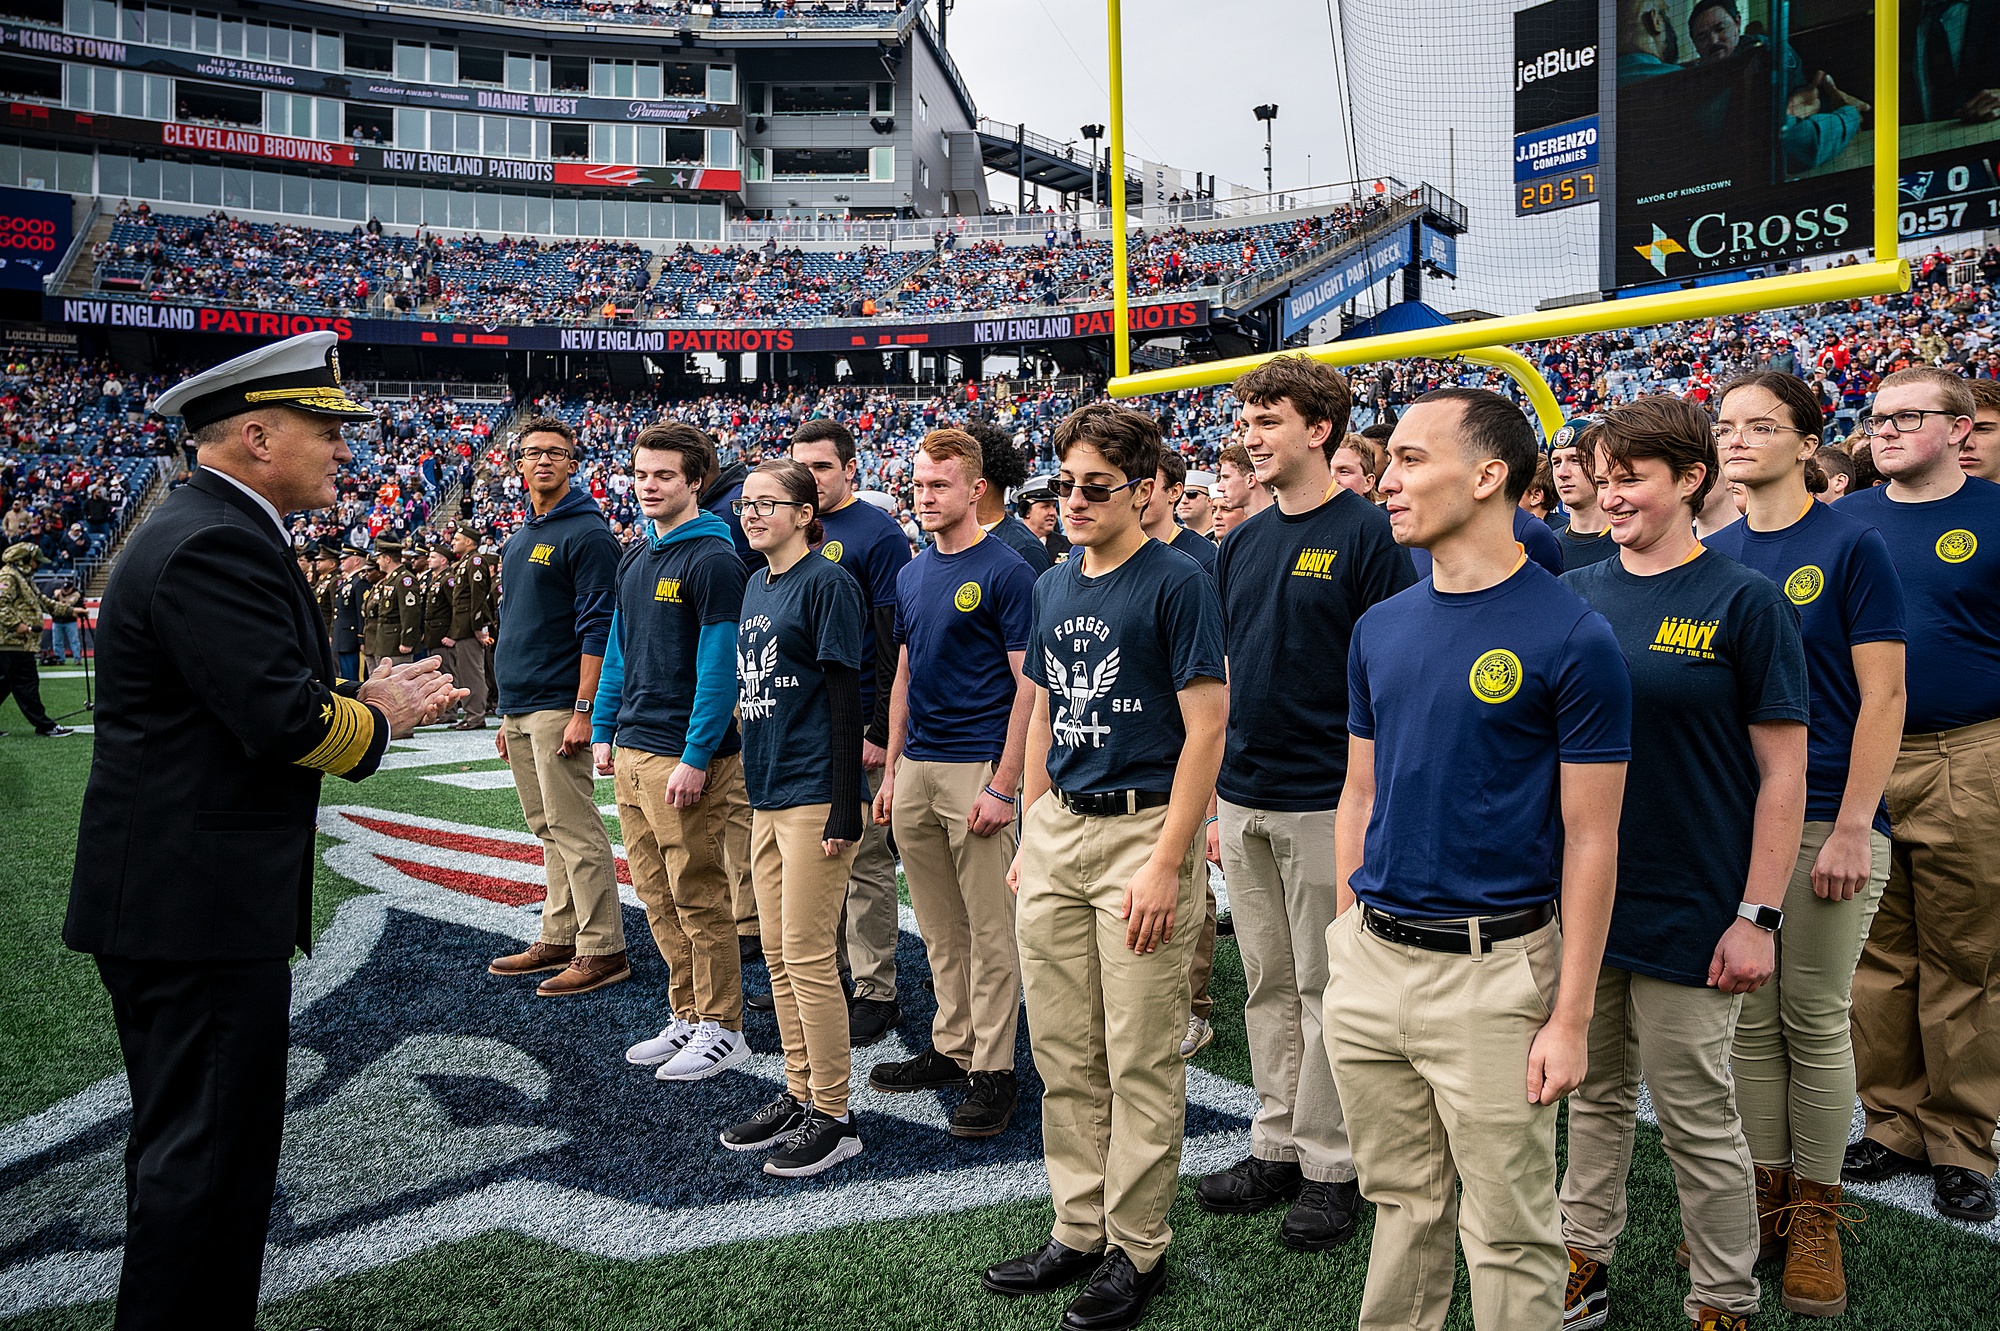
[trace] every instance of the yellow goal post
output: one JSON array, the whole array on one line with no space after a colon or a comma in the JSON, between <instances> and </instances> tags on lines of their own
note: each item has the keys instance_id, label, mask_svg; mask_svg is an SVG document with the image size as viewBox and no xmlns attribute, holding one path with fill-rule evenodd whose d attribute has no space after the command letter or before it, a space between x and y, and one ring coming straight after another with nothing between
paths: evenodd
<instances>
[{"instance_id":1,"label":"yellow goal post","mask_svg":"<svg viewBox=\"0 0 2000 1331\"><path fill-rule=\"evenodd\" d=\"M1113 398L1126 398L1229 383L1279 354L1302 354L1335 367L1407 359L1456 357L1505 370L1524 389L1548 438L1561 423L1560 409L1542 374L1508 344L1906 292L1911 281L1909 264L1898 256L1900 133L1899 0L1875 0L1875 157L1871 189L1874 205L1873 260L1860 264L1353 339L1280 352L1230 358L1133 374L1131 367L1125 190L1113 188L1114 375L1107 388ZM1107 0L1110 161L1123 162L1124 128L1121 0Z\"/></svg>"}]
</instances>

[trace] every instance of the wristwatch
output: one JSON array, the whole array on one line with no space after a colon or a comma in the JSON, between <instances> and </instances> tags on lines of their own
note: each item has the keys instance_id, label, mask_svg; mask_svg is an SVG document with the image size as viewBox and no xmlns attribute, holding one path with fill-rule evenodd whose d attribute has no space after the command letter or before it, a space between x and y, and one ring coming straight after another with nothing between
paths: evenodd
<instances>
[{"instance_id":1,"label":"wristwatch","mask_svg":"<svg viewBox=\"0 0 2000 1331\"><path fill-rule=\"evenodd\" d=\"M1780 928L1783 918L1782 909L1745 902L1739 905L1736 912L1738 916L1749 921L1758 928L1774 933Z\"/></svg>"},{"instance_id":2,"label":"wristwatch","mask_svg":"<svg viewBox=\"0 0 2000 1331\"><path fill-rule=\"evenodd\" d=\"M592 710L593 704L592 700L579 699L574 702L574 712L581 714L589 714Z\"/></svg>"}]
</instances>

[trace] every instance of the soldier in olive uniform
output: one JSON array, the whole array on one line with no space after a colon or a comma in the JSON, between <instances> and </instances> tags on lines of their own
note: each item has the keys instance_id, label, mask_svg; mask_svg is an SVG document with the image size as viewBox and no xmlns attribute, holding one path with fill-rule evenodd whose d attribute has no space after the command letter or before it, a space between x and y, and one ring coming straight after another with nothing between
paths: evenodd
<instances>
[{"instance_id":1,"label":"soldier in olive uniform","mask_svg":"<svg viewBox=\"0 0 2000 1331\"><path fill-rule=\"evenodd\" d=\"M420 575L423 650L424 655L442 655L444 639L449 636L451 609L451 594L449 574L450 556L441 545L434 545L427 551L425 571Z\"/></svg>"},{"instance_id":2,"label":"soldier in olive uniform","mask_svg":"<svg viewBox=\"0 0 2000 1331\"><path fill-rule=\"evenodd\" d=\"M341 580L338 570L339 550L337 546L322 539L313 549L314 560L313 571L309 581L326 627L329 641L333 639L339 589Z\"/></svg>"},{"instance_id":3,"label":"soldier in olive uniform","mask_svg":"<svg viewBox=\"0 0 2000 1331\"><path fill-rule=\"evenodd\" d=\"M349 545L340 547L331 643L336 656L339 679L359 680L362 676L364 637L364 602L371 585L366 574L366 556L359 548Z\"/></svg>"},{"instance_id":4,"label":"soldier in olive uniform","mask_svg":"<svg viewBox=\"0 0 2000 1331\"><path fill-rule=\"evenodd\" d=\"M393 665L410 663L421 640L421 604L414 571L403 561L403 543L392 538L378 538L375 542L376 558L383 576L364 603L369 668L372 673L386 656Z\"/></svg>"},{"instance_id":5,"label":"soldier in olive uniform","mask_svg":"<svg viewBox=\"0 0 2000 1331\"><path fill-rule=\"evenodd\" d=\"M73 733L48 716L40 700L36 654L43 631L42 622L45 614L56 607L33 585L32 576L42 556L35 544L24 541L8 546L0 557L0 704L11 695L38 736L61 737Z\"/></svg>"},{"instance_id":6,"label":"soldier in olive uniform","mask_svg":"<svg viewBox=\"0 0 2000 1331\"><path fill-rule=\"evenodd\" d=\"M497 620L499 556L480 552L476 531L468 523L458 526L452 538L452 554L457 558L447 575L452 610L448 632L441 642L448 667L469 693L463 704L465 719L455 725L457 729L484 730L489 693L486 687L486 662Z\"/></svg>"}]
</instances>

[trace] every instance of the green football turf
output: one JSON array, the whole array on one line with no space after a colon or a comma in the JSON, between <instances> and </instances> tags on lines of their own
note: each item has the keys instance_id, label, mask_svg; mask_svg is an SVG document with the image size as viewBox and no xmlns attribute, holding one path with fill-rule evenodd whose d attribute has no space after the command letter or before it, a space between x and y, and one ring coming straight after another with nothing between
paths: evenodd
<instances>
[{"instance_id":1,"label":"green football turf","mask_svg":"<svg viewBox=\"0 0 2000 1331\"><path fill-rule=\"evenodd\" d=\"M1051 1219L1047 1202L1019 1202L970 1211L720 1247L635 1263L596 1258L512 1234L491 1234L438 1248L379 1270L339 1278L264 1309L257 1324L267 1330L445 1328L461 1331L629 1328L972 1328L987 1331L1054 1327L1064 1304L1062 1295L1008 1302L983 1293L976 1281L982 1267L1040 1243ZM16 981L0 1001L0 1124L43 1108L118 1068L107 1006L87 960L62 950L59 933L89 741L39 741L6 704L0 707L0 759L0 946ZM1192 1204L1192 1180L1185 1180L1173 1219L1172 1279L1145 1323L1159 1329L1353 1327L1365 1275L1369 1227L1330 1255L1291 1254L1276 1242L1277 1213L1247 1218L1208 1217ZM1867 1221L1848 1241L1853 1304L1844 1318L1821 1321L1784 1313L1770 1282L1756 1328L1970 1328L2000 1326L2000 1248L1958 1226L1873 1204ZM1630 1186L1632 1223L1612 1274L1613 1328L1680 1327L1685 1277L1671 1261L1679 1230L1671 1176L1655 1130L1642 1124ZM357 786L329 780L325 799L503 828L521 827L512 791L467 791L392 772ZM1196 1062L1219 1075L1247 1082L1242 970L1235 943L1218 943L1214 981L1216 1039ZM29 1314L8 1324L29 1331L110 1326L111 1304ZM364 889L321 868L315 921L323 925L336 902ZM49 680L43 691L53 711L81 704L81 681ZM1452 1327L1471 1327L1462 1266Z\"/></svg>"}]
</instances>

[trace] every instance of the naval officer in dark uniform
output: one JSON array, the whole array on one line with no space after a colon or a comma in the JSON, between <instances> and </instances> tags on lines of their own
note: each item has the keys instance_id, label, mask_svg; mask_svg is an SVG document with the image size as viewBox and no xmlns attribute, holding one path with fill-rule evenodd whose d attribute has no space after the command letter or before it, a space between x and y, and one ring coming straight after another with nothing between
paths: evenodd
<instances>
[{"instance_id":1,"label":"naval officer in dark uniform","mask_svg":"<svg viewBox=\"0 0 2000 1331\"><path fill-rule=\"evenodd\" d=\"M351 460L341 423L371 416L340 387L333 332L314 332L272 344L174 386L154 406L161 415L181 415L199 456L195 478L168 497L127 542L103 596L97 639L97 732L63 937L69 948L93 954L111 1001L134 1105L126 1161L127 1225L116 1320L117 1328L250 1328L255 1311L284 1114L291 951L309 945L316 808L324 774L358 780L374 772L389 740L434 717L458 695L434 658L386 670L363 686L339 682L323 618L290 550L282 515L332 505L338 466Z\"/></svg>"}]
</instances>

